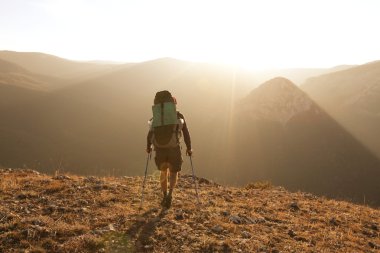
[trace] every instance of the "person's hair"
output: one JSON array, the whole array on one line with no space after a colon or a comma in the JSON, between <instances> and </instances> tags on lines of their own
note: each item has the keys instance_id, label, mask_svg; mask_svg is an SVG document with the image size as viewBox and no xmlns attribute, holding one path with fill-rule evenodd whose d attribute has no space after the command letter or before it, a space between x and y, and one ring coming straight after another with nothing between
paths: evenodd
<instances>
[{"instance_id":1,"label":"person's hair","mask_svg":"<svg viewBox=\"0 0 380 253\"><path fill-rule=\"evenodd\" d=\"M164 90L156 93L154 100L154 104L157 104L167 102L176 102L173 100L175 100L169 91L165 90Z\"/></svg>"}]
</instances>

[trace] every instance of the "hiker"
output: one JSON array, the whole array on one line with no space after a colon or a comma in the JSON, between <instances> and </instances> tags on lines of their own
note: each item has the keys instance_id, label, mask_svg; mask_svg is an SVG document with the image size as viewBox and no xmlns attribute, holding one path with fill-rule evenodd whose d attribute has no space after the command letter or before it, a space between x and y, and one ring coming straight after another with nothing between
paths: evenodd
<instances>
[{"instance_id":1,"label":"hiker","mask_svg":"<svg viewBox=\"0 0 380 253\"><path fill-rule=\"evenodd\" d=\"M183 133L184 141L186 145L186 154L192 156L191 140L188 128L184 116L176 110L177 101L171 94L169 91L164 90L156 93L154 100L154 105L152 106L153 114L153 118L149 122L150 128L147 137L147 153L152 153L152 144L156 153L155 162L160 172L160 180L163 197L161 205L166 208L170 208L172 200L172 194L177 182L178 174L181 169L183 159L182 159L180 142L181 132ZM169 193L168 190L168 180L169 182Z\"/></svg>"}]
</instances>

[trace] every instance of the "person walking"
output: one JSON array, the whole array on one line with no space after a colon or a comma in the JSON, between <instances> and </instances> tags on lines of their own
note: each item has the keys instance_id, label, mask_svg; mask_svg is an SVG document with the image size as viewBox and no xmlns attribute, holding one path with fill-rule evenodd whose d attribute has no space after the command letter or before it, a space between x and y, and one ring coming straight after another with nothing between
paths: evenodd
<instances>
[{"instance_id":1,"label":"person walking","mask_svg":"<svg viewBox=\"0 0 380 253\"><path fill-rule=\"evenodd\" d=\"M155 162L158 170L160 170L160 181L163 198L161 202L161 205L166 208L170 208L172 201L173 191L177 183L179 173L183 162L180 142L182 134L186 145L186 153L188 156L192 156L193 152L191 144L190 134L184 115L179 112L176 107L177 103L176 98L172 96L170 92L166 90L155 93L154 104L152 107L153 118L149 120L149 131L147 137L147 146L146 153L151 154L153 145L155 152Z\"/></svg>"}]
</instances>

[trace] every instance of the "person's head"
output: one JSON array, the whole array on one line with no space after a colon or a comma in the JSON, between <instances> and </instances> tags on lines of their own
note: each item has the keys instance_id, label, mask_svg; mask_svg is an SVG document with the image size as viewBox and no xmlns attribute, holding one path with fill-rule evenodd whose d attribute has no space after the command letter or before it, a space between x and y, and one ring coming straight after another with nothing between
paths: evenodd
<instances>
[{"instance_id":1,"label":"person's head","mask_svg":"<svg viewBox=\"0 0 380 253\"><path fill-rule=\"evenodd\" d=\"M172 102L176 104L176 99L172 96L170 92L166 90L164 90L156 93L154 100L154 104L158 104L168 102Z\"/></svg>"}]
</instances>

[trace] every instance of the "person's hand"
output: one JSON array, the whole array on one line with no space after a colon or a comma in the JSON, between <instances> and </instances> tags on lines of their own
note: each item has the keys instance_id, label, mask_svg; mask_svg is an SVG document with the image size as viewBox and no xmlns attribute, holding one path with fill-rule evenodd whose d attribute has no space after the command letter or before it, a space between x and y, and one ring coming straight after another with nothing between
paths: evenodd
<instances>
[{"instance_id":1,"label":"person's hand","mask_svg":"<svg viewBox=\"0 0 380 253\"><path fill-rule=\"evenodd\" d=\"M150 147L149 146L146 150L146 151L149 155L152 151L152 148Z\"/></svg>"},{"instance_id":2,"label":"person's hand","mask_svg":"<svg viewBox=\"0 0 380 253\"><path fill-rule=\"evenodd\" d=\"M187 148L186 153L188 156L192 156L193 152L193 150L192 149L188 149Z\"/></svg>"}]
</instances>

